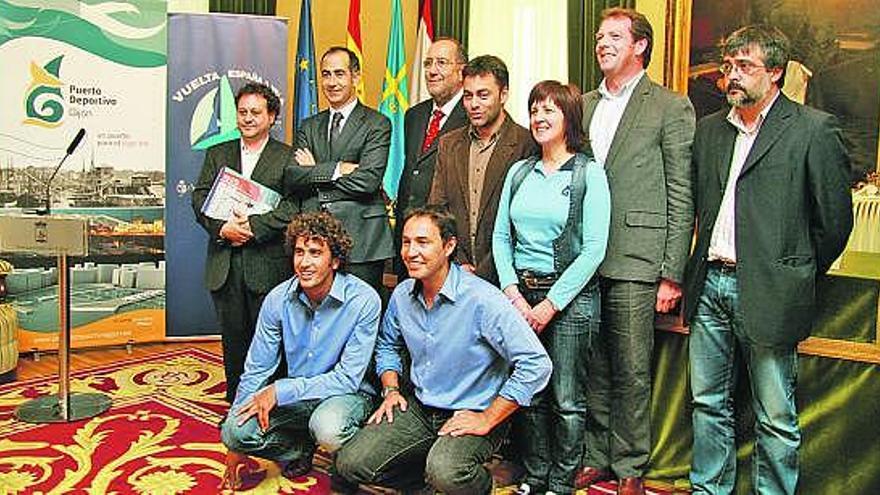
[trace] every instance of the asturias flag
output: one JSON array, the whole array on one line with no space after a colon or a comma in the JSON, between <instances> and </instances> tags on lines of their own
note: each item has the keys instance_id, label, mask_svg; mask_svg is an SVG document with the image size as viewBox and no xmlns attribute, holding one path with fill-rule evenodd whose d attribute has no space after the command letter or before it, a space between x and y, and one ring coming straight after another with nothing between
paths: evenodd
<instances>
[{"instance_id":1,"label":"asturias flag","mask_svg":"<svg viewBox=\"0 0 880 495\"><path fill-rule=\"evenodd\" d=\"M296 64L295 69L295 101L294 130L299 129L302 121L317 113L318 104L313 34L310 7L310 0L303 0L301 8L298 34Z\"/></svg>"},{"instance_id":2,"label":"asturias flag","mask_svg":"<svg viewBox=\"0 0 880 495\"><path fill-rule=\"evenodd\" d=\"M405 159L404 142L404 114L408 107L408 85L404 38L402 24L402 14L400 0L393 0L391 22L382 95L379 106L379 111L390 119L392 126L392 137L387 166L383 182L384 189L388 197L393 200L397 197L398 184L403 168Z\"/></svg>"}]
</instances>

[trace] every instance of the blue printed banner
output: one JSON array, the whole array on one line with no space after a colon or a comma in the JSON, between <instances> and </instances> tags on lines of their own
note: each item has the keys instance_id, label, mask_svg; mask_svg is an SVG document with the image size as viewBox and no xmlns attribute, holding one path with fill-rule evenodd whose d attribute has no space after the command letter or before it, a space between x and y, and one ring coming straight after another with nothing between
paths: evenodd
<instances>
[{"instance_id":1,"label":"blue printed banner","mask_svg":"<svg viewBox=\"0 0 880 495\"><path fill-rule=\"evenodd\" d=\"M167 262L167 336L178 336L220 333L209 291L204 286L204 268L208 235L196 222L191 205L191 193L204 159L204 150L215 144L238 138L234 92L248 81L267 83L282 99L282 107L272 135L283 140L287 73L287 20L278 18L228 15L170 14L168 20L168 46L173 48L168 55L168 151L166 216L167 226L166 256Z\"/></svg>"}]
</instances>

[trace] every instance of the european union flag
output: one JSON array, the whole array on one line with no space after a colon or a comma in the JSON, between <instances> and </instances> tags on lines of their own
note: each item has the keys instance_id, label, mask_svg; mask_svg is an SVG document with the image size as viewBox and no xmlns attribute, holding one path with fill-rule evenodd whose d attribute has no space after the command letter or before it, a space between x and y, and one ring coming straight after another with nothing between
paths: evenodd
<instances>
[{"instance_id":1,"label":"european union flag","mask_svg":"<svg viewBox=\"0 0 880 495\"><path fill-rule=\"evenodd\" d=\"M313 34L311 18L310 0L303 0L301 7L298 35L295 74L295 99L294 130L299 129L301 121L317 113L318 104Z\"/></svg>"}]
</instances>

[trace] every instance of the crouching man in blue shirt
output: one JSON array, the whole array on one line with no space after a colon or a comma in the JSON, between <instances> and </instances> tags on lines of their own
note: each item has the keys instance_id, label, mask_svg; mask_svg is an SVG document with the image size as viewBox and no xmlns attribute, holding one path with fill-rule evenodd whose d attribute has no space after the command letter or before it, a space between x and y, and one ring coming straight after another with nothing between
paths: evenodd
<instances>
[{"instance_id":1,"label":"crouching man in blue shirt","mask_svg":"<svg viewBox=\"0 0 880 495\"><path fill-rule=\"evenodd\" d=\"M477 495L491 492L492 479L485 466L509 429L508 419L520 406L528 406L533 396L547 385L551 372L551 362L534 332L498 288L450 263L456 247L456 224L452 214L430 207L412 210L407 216L403 227L401 255L410 277L397 286L391 297L376 344L376 365L383 387L383 401L364 427L337 455L337 472L352 482L381 485L404 490L420 489L426 483L442 493ZM410 375L415 397L404 395L398 387L404 346L412 358Z\"/></svg>"},{"instance_id":2,"label":"crouching man in blue shirt","mask_svg":"<svg viewBox=\"0 0 880 495\"><path fill-rule=\"evenodd\" d=\"M284 475L292 478L310 471L316 443L332 453L353 436L373 409L372 397L376 393L364 378L376 342L381 306L379 295L366 283L343 271L353 242L340 222L327 212L301 214L292 220L286 232L286 243L292 249L294 277L275 287L264 300L235 399L221 430L221 440L228 449L224 488L235 489L239 484L241 471L248 454L284 464ZM282 351L287 363L286 377L269 382L281 360Z\"/></svg>"}]
</instances>

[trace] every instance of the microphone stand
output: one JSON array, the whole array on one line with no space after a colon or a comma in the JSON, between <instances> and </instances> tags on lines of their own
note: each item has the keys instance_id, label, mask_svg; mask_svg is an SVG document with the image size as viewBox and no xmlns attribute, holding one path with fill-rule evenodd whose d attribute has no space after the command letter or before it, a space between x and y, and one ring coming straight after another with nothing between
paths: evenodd
<instances>
[{"instance_id":1,"label":"microphone stand","mask_svg":"<svg viewBox=\"0 0 880 495\"><path fill-rule=\"evenodd\" d=\"M43 209L38 209L34 212L38 215L44 216L50 214L51 206L51 184L53 180L59 171L61 167L68 157L72 155L68 151L55 168L52 174L46 183L45 206Z\"/></svg>"}]
</instances>

